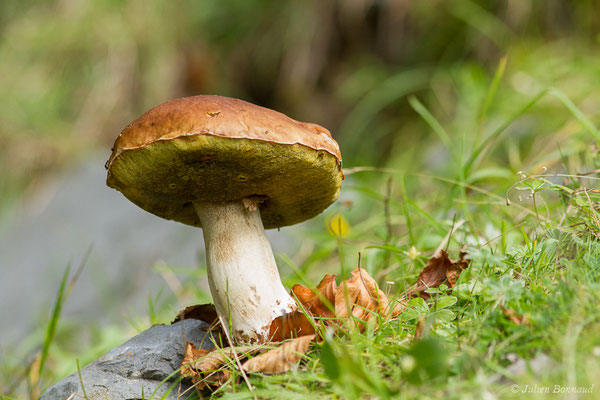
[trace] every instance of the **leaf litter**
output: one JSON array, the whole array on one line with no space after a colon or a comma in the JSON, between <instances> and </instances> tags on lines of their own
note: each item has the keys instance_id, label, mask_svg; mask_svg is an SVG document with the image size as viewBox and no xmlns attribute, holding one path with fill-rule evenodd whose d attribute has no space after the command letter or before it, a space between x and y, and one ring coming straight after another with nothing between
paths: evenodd
<instances>
[{"instance_id":1,"label":"leaf litter","mask_svg":"<svg viewBox=\"0 0 600 400\"><path fill-rule=\"evenodd\" d=\"M450 259L446 251L442 250L430 259L415 283L404 293L406 298L396 301L390 301L374 279L360 266L355 269L349 277L336 284L337 275L326 275L314 289L298 284L293 286L291 295L296 298L299 308L272 321L270 328L270 342L266 344L217 348L211 350L199 349L188 341L184 358L181 365L181 375L192 380L198 390L210 387L219 387L229 382L232 378L232 369L240 365L244 372L270 374L284 373L295 367L308 351L312 343L322 341L323 327L337 331L350 325L362 332L370 322L376 327L397 316L407 308L407 299L413 297L428 299L430 295L427 290L444 284L451 288L455 285L461 272L468 267L470 260L465 258L466 252L462 250L457 261ZM213 333L217 333L219 329L214 323L216 314L211 304L185 308L177 317L175 321L187 318L196 318L211 324Z\"/></svg>"},{"instance_id":2,"label":"leaf litter","mask_svg":"<svg viewBox=\"0 0 600 400\"><path fill-rule=\"evenodd\" d=\"M431 296L425 290L439 287L442 283L451 288L455 285L461 272L469 266L470 260L465 258L467 253L464 250L460 252L458 260L451 260L445 250L440 250L439 255L432 257L428 262L426 266L421 272L416 283L409 289L409 298L417 295L427 300Z\"/></svg>"}]
</instances>

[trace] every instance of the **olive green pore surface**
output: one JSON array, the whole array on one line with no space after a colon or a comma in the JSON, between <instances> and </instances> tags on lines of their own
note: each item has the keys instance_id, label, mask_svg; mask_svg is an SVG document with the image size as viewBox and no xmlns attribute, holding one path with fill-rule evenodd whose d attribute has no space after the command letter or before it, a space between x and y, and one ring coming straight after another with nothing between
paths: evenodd
<instances>
[{"instance_id":1,"label":"olive green pore surface","mask_svg":"<svg viewBox=\"0 0 600 400\"><path fill-rule=\"evenodd\" d=\"M337 199L343 175L336 157L325 151L319 151L298 144L290 145L247 139L235 139L199 134L158 141L144 147L123 151L114 158L109 166L107 185L120 191L131 201L143 209L161 217L194 226L201 226L192 204L193 201L227 202L240 200L252 196L263 196L266 200L259 206L265 229L296 224L316 216Z\"/></svg>"}]
</instances>

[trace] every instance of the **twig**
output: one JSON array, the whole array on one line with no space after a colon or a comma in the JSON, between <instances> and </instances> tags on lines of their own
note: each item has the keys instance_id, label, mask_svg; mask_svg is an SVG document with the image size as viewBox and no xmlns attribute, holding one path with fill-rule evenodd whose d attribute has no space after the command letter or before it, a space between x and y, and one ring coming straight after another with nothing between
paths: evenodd
<instances>
[{"instance_id":1,"label":"twig","mask_svg":"<svg viewBox=\"0 0 600 400\"><path fill-rule=\"evenodd\" d=\"M583 176L595 174L600 174L600 169L596 169L591 171L586 172L582 172L578 173L579 176Z\"/></svg>"}]
</instances>

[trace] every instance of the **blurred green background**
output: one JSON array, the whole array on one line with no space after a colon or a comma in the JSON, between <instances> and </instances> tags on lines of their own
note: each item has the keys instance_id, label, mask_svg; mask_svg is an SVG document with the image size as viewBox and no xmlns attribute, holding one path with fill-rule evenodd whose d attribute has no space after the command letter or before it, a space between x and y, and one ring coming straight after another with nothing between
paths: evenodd
<instances>
[{"instance_id":1,"label":"blurred green background","mask_svg":"<svg viewBox=\"0 0 600 400\"><path fill-rule=\"evenodd\" d=\"M433 251L447 231L438 221L452 219L453 212L469 218L469 231L491 239L500 231L492 216L501 215L520 223L523 209L497 210L509 188L519 179L518 172L580 172L597 168L597 128L600 121L600 3L595 0L336 0L172 0L97 0L2 0L0 8L0 228L17 213L42 190L93 162L100 167L119 131L147 109L172 98L200 94L217 94L239 98L282 112L298 120L318 123L328 128L341 147L345 168L368 166L391 168L408 172L405 193L414 199L414 213L427 222L414 228L428 234L406 237L405 222L395 218L395 232L387 232L382 218L368 220L374 203L381 213L386 176L377 173L348 175L341 200L327 213L346 212L356 235L347 240L355 247L398 235L402 246L415 245L420 251ZM54 368L44 385L73 371L73 353L88 362L132 333L114 330L112 325L55 352ZM327 235L322 221L291 258L315 278L324 271L308 272L316 262L336 268L335 241L318 246ZM31 364L50 310L44 309L41 316L28 316L38 328L37 337L21 350L4 352L6 362L0 365L0 389L18 391L7 376L28 373L17 359ZM71 321L62 338L64 344L81 334L82 327ZM83 256L88 244L74 243L64 260ZM469 204L487 204L491 207L469 216ZM465 185L475 185L496 195L494 202L475 190ZM439 185L439 179L461 182L461 188ZM123 290L106 293L106 301L118 299ZM103 204L81 205L89 210L102 210ZM57 290L60 273L53 278L51 292ZM0 253L0 270L10 269ZM394 197L401 198L397 176ZM147 325L130 322L139 331ZM152 309L149 321L157 322ZM357 237L367 231L373 236Z\"/></svg>"},{"instance_id":2,"label":"blurred green background","mask_svg":"<svg viewBox=\"0 0 600 400\"><path fill-rule=\"evenodd\" d=\"M431 160L427 151L414 151L436 139L405 99L407 95L416 92L442 123L482 112L479 102L485 95L501 57L507 56L504 91L510 94L496 97L494 117L501 119L517 101L525 102L546 86L557 86L582 108L593 113L598 109L598 45L600 4L593 0L505 0L471 1L466 0L396 1L353 0L343 1L234 0L170 1L144 0L119 1L2 1L0 5L0 92L2 96L0 111L0 189L3 205L32 189L49 174L76 164L93 149L107 149L123 127L150 107L172 98L209 92L235 97L282 111L297 119L319 123L330 129L342 147L345 165L384 164L389 160L418 169ZM525 135L533 128L541 135L561 129L551 110L558 103L548 101L514 131L519 161L528 157L540 135ZM459 126L455 129L469 131L468 140L475 140L482 133L479 126ZM508 150L501 162L516 162Z\"/></svg>"}]
</instances>

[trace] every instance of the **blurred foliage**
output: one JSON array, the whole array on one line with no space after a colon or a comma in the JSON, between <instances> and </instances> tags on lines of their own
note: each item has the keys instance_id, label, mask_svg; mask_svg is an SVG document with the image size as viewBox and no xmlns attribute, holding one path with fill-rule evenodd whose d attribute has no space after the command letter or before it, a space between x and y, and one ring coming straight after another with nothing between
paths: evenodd
<instances>
[{"instance_id":1,"label":"blurred foliage","mask_svg":"<svg viewBox=\"0 0 600 400\"><path fill-rule=\"evenodd\" d=\"M597 115L599 96L597 88L598 64L590 55L597 51L600 28L596 22L600 6L595 0L562 1L558 0L413 1L405 0L299 1L285 0L182 0L165 2L156 0L107 1L49 0L44 2L7 0L0 3L0 91L3 95L0 110L0 190L9 198L61 167L78 161L93 149L107 150L120 130L143 111L170 98L203 93L230 95L283 111L297 119L318 122L329 128L341 145L346 165L383 164L392 156L393 164L420 168L437 162L439 150L430 144L437 139L405 100L407 95L416 93L440 121L483 121L483 111L476 106L485 96L500 56L508 57L505 77L511 85L500 89L493 105L495 118L479 126L471 124L456 126L456 131L468 131L467 141L475 141L543 87L556 86L584 110ZM554 111L561 105L549 98L511 129L512 144L506 144L498 161L517 165L527 159L544 134L559 130L572 135L573 126L561 126ZM463 143L463 150L474 143Z\"/></svg>"}]
</instances>

